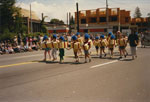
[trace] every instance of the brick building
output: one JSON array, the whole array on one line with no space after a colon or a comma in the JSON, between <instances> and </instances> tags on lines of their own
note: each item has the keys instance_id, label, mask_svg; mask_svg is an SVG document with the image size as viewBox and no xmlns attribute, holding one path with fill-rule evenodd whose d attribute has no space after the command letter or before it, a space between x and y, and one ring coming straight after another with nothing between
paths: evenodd
<instances>
[{"instance_id":1,"label":"brick building","mask_svg":"<svg viewBox=\"0 0 150 102\"><path fill-rule=\"evenodd\" d=\"M132 26L137 26L137 31L140 32L144 32L148 30L150 30L150 18L146 17L148 18L132 18L131 23Z\"/></svg>"},{"instance_id":2,"label":"brick building","mask_svg":"<svg viewBox=\"0 0 150 102\"><path fill-rule=\"evenodd\" d=\"M85 32L98 33L103 32L103 33L107 32L107 25L106 8L99 8L97 9L89 10L85 10L79 11L79 18L80 32ZM129 30L131 24L131 20L130 11L122 10L119 9L121 8L109 8L108 11L108 25L109 31L117 32L120 26L121 31L124 30ZM77 14L75 11L75 22L77 25Z\"/></svg>"}]
</instances>

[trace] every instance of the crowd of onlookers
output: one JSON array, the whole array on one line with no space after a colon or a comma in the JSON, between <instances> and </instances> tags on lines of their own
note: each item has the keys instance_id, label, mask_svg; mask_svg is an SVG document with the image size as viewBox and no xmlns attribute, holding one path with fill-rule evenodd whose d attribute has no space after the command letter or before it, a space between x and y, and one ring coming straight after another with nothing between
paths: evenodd
<instances>
[{"instance_id":1,"label":"crowd of onlookers","mask_svg":"<svg viewBox=\"0 0 150 102\"><path fill-rule=\"evenodd\" d=\"M10 54L24 52L32 51L36 50L36 52L39 48L40 50L40 41L39 39L38 41L38 37L27 37L23 38L23 39L20 37L15 36L13 40L9 40L1 41L0 44L0 52L1 56L3 54ZM40 38L42 39L42 37L43 36L39 37Z\"/></svg>"}]
</instances>

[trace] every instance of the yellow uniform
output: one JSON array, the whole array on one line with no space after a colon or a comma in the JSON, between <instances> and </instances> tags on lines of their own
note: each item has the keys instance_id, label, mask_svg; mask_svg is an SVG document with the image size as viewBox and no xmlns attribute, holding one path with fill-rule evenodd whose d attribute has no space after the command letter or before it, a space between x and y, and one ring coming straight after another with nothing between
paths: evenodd
<instances>
[{"instance_id":1,"label":"yellow uniform","mask_svg":"<svg viewBox=\"0 0 150 102\"><path fill-rule=\"evenodd\" d=\"M59 42L60 41L55 40L57 41L52 41L51 44L52 44L52 48L56 48L57 50Z\"/></svg>"},{"instance_id":2,"label":"yellow uniform","mask_svg":"<svg viewBox=\"0 0 150 102\"><path fill-rule=\"evenodd\" d=\"M107 40L105 39L101 40L100 41L99 46L102 47L106 47L108 44Z\"/></svg>"},{"instance_id":3,"label":"yellow uniform","mask_svg":"<svg viewBox=\"0 0 150 102\"><path fill-rule=\"evenodd\" d=\"M83 44L83 40L80 36L80 38L78 38L78 43L79 41L81 46Z\"/></svg>"},{"instance_id":4,"label":"yellow uniform","mask_svg":"<svg viewBox=\"0 0 150 102\"><path fill-rule=\"evenodd\" d=\"M97 42L96 40L93 42L94 46L99 46L100 41L98 40Z\"/></svg>"},{"instance_id":5,"label":"yellow uniform","mask_svg":"<svg viewBox=\"0 0 150 102\"><path fill-rule=\"evenodd\" d=\"M118 39L118 40L117 43L118 41L118 46L126 46L126 42L125 39L121 38L123 39Z\"/></svg>"},{"instance_id":6,"label":"yellow uniform","mask_svg":"<svg viewBox=\"0 0 150 102\"><path fill-rule=\"evenodd\" d=\"M80 42L72 42L71 44L71 48L75 49L73 50L75 51L79 51L77 50L81 49L81 47Z\"/></svg>"},{"instance_id":7,"label":"yellow uniform","mask_svg":"<svg viewBox=\"0 0 150 102\"><path fill-rule=\"evenodd\" d=\"M59 48L68 48L68 43L66 42L59 42L58 45Z\"/></svg>"},{"instance_id":8,"label":"yellow uniform","mask_svg":"<svg viewBox=\"0 0 150 102\"><path fill-rule=\"evenodd\" d=\"M116 43L114 39L110 39L108 44L109 48L113 48L114 47Z\"/></svg>"}]
</instances>

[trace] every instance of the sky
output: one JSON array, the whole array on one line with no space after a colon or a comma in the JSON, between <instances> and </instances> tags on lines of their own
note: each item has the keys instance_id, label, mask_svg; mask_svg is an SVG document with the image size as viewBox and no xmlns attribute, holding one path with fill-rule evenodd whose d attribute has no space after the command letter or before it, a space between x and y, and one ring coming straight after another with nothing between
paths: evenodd
<instances>
[{"instance_id":1,"label":"sky","mask_svg":"<svg viewBox=\"0 0 150 102\"><path fill-rule=\"evenodd\" d=\"M31 3L32 7L32 11L34 11L41 20L41 13L44 13L45 16L49 16L46 19L46 21L50 21L50 19L55 18L57 18L63 20L65 23L67 20L67 12L71 12L73 16L76 9L76 2L80 3L79 4L79 10L83 10L94 9L101 8L105 7L106 3L106 0L17 0L17 4L16 5L22 8L27 9L29 10L30 8L29 6ZM147 15L150 11L150 0L108 0L108 4L110 8L114 8L119 7L122 9L129 10L131 11L131 16L133 17L134 12L136 7L138 6L140 8L142 15L142 17L146 17Z\"/></svg>"}]
</instances>

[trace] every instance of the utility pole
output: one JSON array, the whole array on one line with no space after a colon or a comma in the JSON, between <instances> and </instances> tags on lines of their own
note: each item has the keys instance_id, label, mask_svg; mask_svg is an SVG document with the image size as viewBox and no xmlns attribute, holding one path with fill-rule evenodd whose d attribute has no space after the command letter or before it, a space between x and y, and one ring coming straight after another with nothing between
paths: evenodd
<instances>
[{"instance_id":1,"label":"utility pole","mask_svg":"<svg viewBox=\"0 0 150 102\"><path fill-rule=\"evenodd\" d=\"M109 23L109 18L108 5L108 0L106 0L106 21L107 29L107 33L108 35Z\"/></svg>"},{"instance_id":2,"label":"utility pole","mask_svg":"<svg viewBox=\"0 0 150 102\"><path fill-rule=\"evenodd\" d=\"M68 22L68 11L67 14L67 27L69 25Z\"/></svg>"},{"instance_id":3,"label":"utility pole","mask_svg":"<svg viewBox=\"0 0 150 102\"><path fill-rule=\"evenodd\" d=\"M69 34L71 34L71 13L69 11Z\"/></svg>"},{"instance_id":4,"label":"utility pole","mask_svg":"<svg viewBox=\"0 0 150 102\"><path fill-rule=\"evenodd\" d=\"M77 13L77 32L79 32L79 14L78 3L76 3Z\"/></svg>"},{"instance_id":5,"label":"utility pole","mask_svg":"<svg viewBox=\"0 0 150 102\"><path fill-rule=\"evenodd\" d=\"M31 3L30 6L30 17L31 29L31 33L33 33L32 26L32 14L31 7Z\"/></svg>"},{"instance_id":6,"label":"utility pole","mask_svg":"<svg viewBox=\"0 0 150 102\"><path fill-rule=\"evenodd\" d=\"M120 16L120 9L119 12L119 20L118 31L122 30L120 29L121 27L120 21L121 17L120 19L121 14Z\"/></svg>"}]
</instances>

